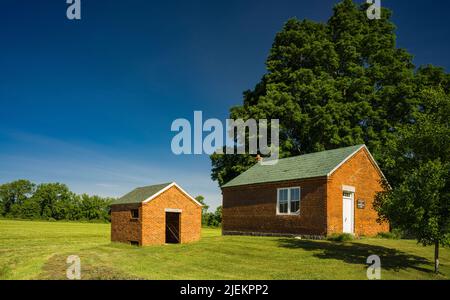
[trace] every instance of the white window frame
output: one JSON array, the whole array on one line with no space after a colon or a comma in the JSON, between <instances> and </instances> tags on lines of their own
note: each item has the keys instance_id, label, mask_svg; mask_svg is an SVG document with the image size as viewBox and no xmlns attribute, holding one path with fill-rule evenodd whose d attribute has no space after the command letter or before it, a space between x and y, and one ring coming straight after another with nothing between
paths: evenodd
<instances>
[{"instance_id":1,"label":"white window frame","mask_svg":"<svg viewBox=\"0 0 450 300\"><path fill-rule=\"evenodd\" d=\"M277 188L277 201L276 214L279 215L300 215L301 211L301 187L297 186L295 187L289 187ZM279 197L280 193L280 190L288 190L288 197L287 201L288 207L288 212L286 213L280 213L279 208L280 201ZM291 212L291 189L298 189L299 191L299 211L297 212Z\"/></svg>"}]
</instances>

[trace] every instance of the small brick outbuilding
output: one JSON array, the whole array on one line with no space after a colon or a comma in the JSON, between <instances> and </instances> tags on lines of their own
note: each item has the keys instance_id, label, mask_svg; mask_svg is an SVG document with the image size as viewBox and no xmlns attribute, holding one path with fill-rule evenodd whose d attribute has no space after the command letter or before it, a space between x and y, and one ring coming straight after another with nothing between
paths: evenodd
<instances>
[{"instance_id":1,"label":"small brick outbuilding","mask_svg":"<svg viewBox=\"0 0 450 300\"><path fill-rule=\"evenodd\" d=\"M161 184L137 188L114 202L111 207L111 241L143 246L148 245L159 245L167 243L186 243L196 241L200 239L201 229L201 218L202 204L197 201L174 182L171 183Z\"/></svg>"},{"instance_id":2,"label":"small brick outbuilding","mask_svg":"<svg viewBox=\"0 0 450 300\"><path fill-rule=\"evenodd\" d=\"M377 223L377 213L372 206L376 193L381 190L381 180L384 176L374 159L365 145L349 147L281 159L274 165L265 165L258 163L226 184L222 186L223 202L223 234L280 235L324 236L334 233L349 233L357 235L373 236L380 232L389 231L389 224L385 223L381 224Z\"/></svg>"}]
</instances>

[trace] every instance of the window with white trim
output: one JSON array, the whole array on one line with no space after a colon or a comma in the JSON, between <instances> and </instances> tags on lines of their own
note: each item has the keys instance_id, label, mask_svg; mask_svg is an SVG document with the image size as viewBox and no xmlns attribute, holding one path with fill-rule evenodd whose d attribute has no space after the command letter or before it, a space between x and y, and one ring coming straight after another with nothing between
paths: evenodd
<instances>
[{"instance_id":1,"label":"window with white trim","mask_svg":"<svg viewBox=\"0 0 450 300\"><path fill-rule=\"evenodd\" d=\"M282 188L278 189L277 196L277 214L286 215L292 214L293 215L298 215L300 212L300 200L301 196L300 187L293 187L291 188Z\"/></svg>"}]
</instances>

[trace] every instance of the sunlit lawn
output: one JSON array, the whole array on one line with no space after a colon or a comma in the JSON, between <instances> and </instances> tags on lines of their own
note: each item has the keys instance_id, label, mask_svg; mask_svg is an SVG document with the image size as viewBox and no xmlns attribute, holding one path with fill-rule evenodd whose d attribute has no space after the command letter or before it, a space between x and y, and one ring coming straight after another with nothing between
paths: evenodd
<instances>
[{"instance_id":1,"label":"sunlit lawn","mask_svg":"<svg viewBox=\"0 0 450 300\"><path fill-rule=\"evenodd\" d=\"M345 243L323 241L299 240L291 238L222 236L219 229L204 229L201 241L192 244L140 247L110 243L110 224L99 224L0 220L0 279L65 279L66 259L68 255L78 255L81 259L82 279L275 279L366 279L366 260L369 255L376 254L381 257L383 279L450 279L450 249L441 249L441 274L436 276L433 272L433 248L423 247L410 240L363 239Z\"/></svg>"}]
</instances>

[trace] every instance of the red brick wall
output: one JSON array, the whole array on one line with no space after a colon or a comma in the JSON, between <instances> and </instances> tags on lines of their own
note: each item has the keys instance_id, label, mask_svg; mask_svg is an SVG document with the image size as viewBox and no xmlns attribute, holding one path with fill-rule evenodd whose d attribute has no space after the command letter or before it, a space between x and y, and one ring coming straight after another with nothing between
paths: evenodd
<instances>
[{"instance_id":1,"label":"red brick wall","mask_svg":"<svg viewBox=\"0 0 450 300\"><path fill-rule=\"evenodd\" d=\"M201 229L201 208L175 186L173 186L154 199L147 203L135 205L113 205L111 211L111 241L127 243L131 241L138 241L140 245L156 245L165 243L165 209L182 209L180 226L181 228L180 235L181 243L186 243L196 241L200 239ZM131 209L139 207L139 220L131 220Z\"/></svg>"},{"instance_id":2,"label":"red brick wall","mask_svg":"<svg viewBox=\"0 0 450 300\"><path fill-rule=\"evenodd\" d=\"M380 182L381 176L370 159L366 149L363 148L345 163L330 176L327 186L327 195L328 193L327 204L328 234L338 232L342 232L343 224L342 218L343 212L343 207L342 186L345 185L355 187L354 201L355 205L354 209L355 215L355 225L354 229L356 235L364 235L371 236L375 235L379 232L384 232L389 231L389 225L385 223L381 225L376 222L377 217L377 213L372 206L376 192L381 190ZM357 199L361 199L365 201L365 209L357 209Z\"/></svg>"},{"instance_id":3,"label":"red brick wall","mask_svg":"<svg viewBox=\"0 0 450 300\"><path fill-rule=\"evenodd\" d=\"M131 209L140 209L139 215L141 216L140 204L126 205L113 205L111 209L111 241L115 242L130 243L130 241L136 241L140 243L141 239L141 224L140 220L131 220Z\"/></svg>"},{"instance_id":4,"label":"red brick wall","mask_svg":"<svg viewBox=\"0 0 450 300\"><path fill-rule=\"evenodd\" d=\"M279 183L269 183L236 187L223 188L222 192L223 196L223 231L225 234L230 232L253 233L263 233L268 234L272 233L289 234L316 235L322 235L326 234L326 208L325 204L326 190L326 178L320 178L304 180L296 180ZM296 187L301 186L301 211L300 215L285 216L276 214L277 196L277 188L288 187Z\"/></svg>"},{"instance_id":5,"label":"red brick wall","mask_svg":"<svg viewBox=\"0 0 450 300\"><path fill-rule=\"evenodd\" d=\"M201 207L196 204L177 188L178 187L173 186L153 200L147 203L142 205L142 244L145 245L165 244L165 209L182 209L180 226L181 228L180 235L181 243L187 243L199 240L201 232Z\"/></svg>"}]
</instances>

